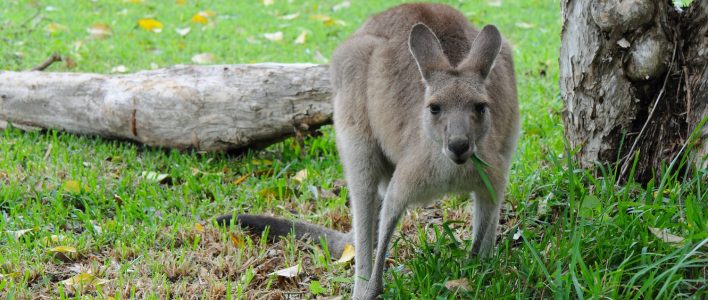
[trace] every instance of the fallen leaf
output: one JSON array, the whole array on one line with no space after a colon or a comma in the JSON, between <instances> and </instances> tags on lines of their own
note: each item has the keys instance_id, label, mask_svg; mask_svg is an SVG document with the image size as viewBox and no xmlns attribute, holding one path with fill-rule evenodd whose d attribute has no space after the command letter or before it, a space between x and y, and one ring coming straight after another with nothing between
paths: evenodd
<instances>
[{"instance_id":1,"label":"fallen leaf","mask_svg":"<svg viewBox=\"0 0 708 300\"><path fill-rule=\"evenodd\" d=\"M63 191L73 194L77 194L81 193L81 185L78 181L74 180L68 180L63 183L62 188Z\"/></svg>"},{"instance_id":2,"label":"fallen leaf","mask_svg":"<svg viewBox=\"0 0 708 300\"><path fill-rule=\"evenodd\" d=\"M260 196L267 199L273 199L277 198L279 194L278 194L277 190L276 190L272 188L263 188L259 193Z\"/></svg>"},{"instance_id":3,"label":"fallen leaf","mask_svg":"<svg viewBox=\"0 0 708 300\"><path fill-rule=\"evenodd\" d=\"M107 280L98 278L91 274L86 272L82 272L74 276L61 282L63 284L68 288L72 289L75 291L85 291L89 287L93 286L94 287L103 285L109 282Z\"/></svg>"},{"instance_id":4,"label":"fallen leaf","mask_svg":"<svg viewBox=\"0 0 708 300\"><path fill-rule=\"evenodd\" d=\"M298 13L292 13L294 14L290 14L278 17L279 19L284 20L292 20L298 17L299 17L300 14Z\"/></svg>"},{"instance_id":5,"label":"fallen leaf","mask_svg":"<svg viewBox=\"0 0 708 300\"><path fill-rule=\"evenodd\" d=\"M332 7L333 12L334 11L337 11L342 9L347 8L351 6L351 2L349 1L344 1Z\"/></svg>"},{"instance_id":6,"label":"fallen leaf","mask_svg":"<svg viewBox=\"0 0 708 300\"><path fill-rule=\"evenodd\" d=\"M233 182L234 185L238 185L242 183L248 178L250 177L250 174L245 174L247 175L244 175L240 177Z\"/></svg>"},{"instance_id":7,"label":"fallen leaf","mask_svg":"<svg viewBox=\"0 0 708 300\"><path fill-rule=\"evenodd\" d=\"M649 231L664 242L672 244L678 244L683 242L685 238L678 236L674 235L668 232L668 230L664 229L649 227Z\"/></svg>"},{"instance_id":8,"label":"fallen leaf","mask_svg":"<svg viewBox=\"0 0 708 300\"><path fill-rule=\"evenodd\" d=\"M501 7L502 5L502 0L488 0L487 3L489 6L496 7Z\"/></svg>"},{"instance_id":9,"label":"fallen leaf","mask_svg":"<svg viewBox=\"0 0 708 300\"><path fill-rule=\"evenodd\" d=\"M145 171L141 173L141 177L145 180L150 182L165 183L169 181L170 179L169 175L167 174L158 173L153 171L148 172Z\"/></svg>"},{"instance_id":10,"label":"fallen leaf","mask_svg":"<svg viewBox=\"0 0 708 300\"><path fill-rule=\"evenodd\" d=\"M175 31L181 36L185 36L190 33L191 29L191 27L187 27L183 28L176 28Z\"/></svg>"},{"instance_id":11,"label":"fallen leaf","mask_svg":"<svg viewBox=\"0 0 708 300\"><path fill-rule=\"evenodd\" d=\"M523 230L521 229L517 229L516 233L514 234L512 238L513 240L517 240L522 236L523 232Z\"/></svg>"},{"instance_id":12,"label":"fallen leaf","mask_svg":"<svg viewBox=\"0 0 708 300\"><path fill-rule=\"evenodd\" d=\"M329 16L325 15L317 14L318 15L314 15L310 16L310 19L314 20L321 21L323 22L325 26L342 25L347 25L344 21L336 19L334 19Z\"/></svg>"},{"instance_id":13,"label":"fallen leaf","mask_svg":"<svg viewBox=\"0 0 708 300\"><path fill-rule=\"evenodd\" d=\"M450 280L445 283L445 287L449 290L453 292L467 291L471 290L467 279L465 278L461 278L463 279L451 280Z\"/></svg>"},{"instance_id":14,"label":"fallen leaf","mask_svg":"<svg viewBox=\"0 0 708 300\"><path fill-rule=\"evenodd\" d=\"M270 160L265 159L263 160L252 160L251 163L253 165L260 165L269 166L273 164L274 163Z\"/></svg>"},{"instance_id":15,"label":"fallen leaf","mask_svg":"<svg viewBox=\"0 0 708 300\"><path fill-rule=\"evenodd\" d=\"M301 270L300 265L300 264L295 265L295 266L279 270L276 271L269 274L269 275L273 275L274 274L281 277L292 278L298 276Z\"/></svg>"},{"instance_id":16,"label":"fallen leaf","mask_svg":"<svg viewBox=\"0 0 708 300\"><path fill-rule=\"evenodd\" d=\"M242 241L235 235L237 234L231 233L230 236L233 246L238 248L239 247L242 245Z\"/></svg>"},{"instance_id":17,"label":"fallen leaf","mask_svg":"<svg viewBox=\"0 0 708 300\"><path fill-rule=\"evenodd\" d=\"M114 201L120 206L123 205L124 201L120 195L116 194L114 194L113 197Z\"/></svg>"},{"instance_id":18,"label":"fallen leaf","mask_svg":"<svg viewBox=\"0 0 708 300\"><path fill-rule=\"evenodd\" d=\"M128 71L127 67L123 65L119 65L111 69L111 73L126 73Z\"/></svg>"},{"instance_id":19,"label":"fallen leaf","mask_svg":"<svg viewBox=\"0 0 708 300\"><path fill-rule=\"evenodd\" d=\"M297 44L304 44L306 41L307 36L308 32L306 31L302 31L295 40L294 43Z\"/></svg>"},{"instance_id":20,"label":"fallen leaf","mask_svg":"<svg viewBox=\"0 0 708 300\"><path fill-rule=\"evenodd\" d=\"M17 239L18 239L27 233L32 231L35 229L22 229L24 230L10 231L5 231L8 233L12 235Z\"/></svg>"},{"instance_id":21,"label":"fallen leaf","mask_svg":"<svg viewBox=\"0 0 708 300\"><path fill-rule=\"evenodd\" d=\"M50 33L55 33L67 31L68 29L67 27L58 23L50 23L45 27L45 31L49 32Z\"/></svg>"},{"instance_id":22,"label":"fallen leaf","mask_svg":"<svg viewBox=\"0 0 708 300\"><path fill-rule=\"evenodd\" d=\"M61 235L51 235L48 237L44 237L40 240L43 245L47 245L57 244L64 241L66 239L65 236Z\"/></svg>"},{"instance_id":23,"label":"fallen leaf","mask_svg":"<svg viewBox=\"0 0 708 300\"><path fill-rule=\"evenodd\" d=\"M143 28L144 30L153 32L157 33L161 32L163 28L163 24L157 20L146 18L142 19L141 18L138 22L139 27Z\"/></svg>"},{"instance_id":24,"label":"fallen leaf","mask_svg":"<svg viewBox=\"0 0 708 300\"><path fill-rule=\"evenodd\" d=\"M341 256L336 262L336 264L343 264L349 262L354 259L355 255L355 250L353 245L348 243L347 243L344 248Z\"/></svg>"},{"instance_id":25,"label":"fallen leaf","mask_svg":"<svg viewBox=\"0 0 708 300\"><path fill-rule=\"evenodd\" d=\"M292 180L296 182L301 183L307 178L308 174L306 169L303 169L299 171L292 177Z\"/></svg>"},{"instance_id":26,"label":"fallen leaf","mask_svg":"<svg viewBox=\"0 0 708 300\"><path fill-rule=\"evenodd\" d=\"M267 33L263 34L265 38L271 41L276 42L282 41L283 37L283 33L280 31L272 33Z\"/></svg>"},{"instance_id":27,"label":"fallen leaf","mask_svg":"<svg viewBox=\"0 0 708 300\"><path fill-rule=\"evenodd\" d=\"M112 31L111 27L107 24L103 23L96 23L94 24L86 30L89 34L89 37L95 39L105 39L111 36L112 35Z\"/></svg>"},{"instance_id":28,"label":"fallen leaf","mask_svg":"<svg viewBox=\"0 0 708 300\"><path fill-rule=\"evenodd\" d=\"M213 62L214 60L214 56L210 53L203 53L195 55L191 58L192 63L193 62L199 64L208 64Z\"/></svg>"},{"instance_id":29,"label":"fallen leaf","mask_svg":"<svg viewBox=\"0 0 708 300\"><path fill-rule=\"evenodd\" d=\"M212 15L209 13L205 11L200 11L202 12L199 12L192 17L191 20L194 23L207 24L209 23L209 19Z\"/></svg>"},{"instance_id":30,"label":"fallen leaf","mask_svg":"<svg viewBox=\"0 0 708 300\"><path fill-rule=\"evenodd\" d=\"M59 246L51 248L48 250L51 252L66 254L70 253L72 254L77 252L76 248L71 246Z\"/></svg>"},{"instance_id":31,"label":"fallen leaf","mask_svg":"<svg viewBox=\"0 0 708 300\"><path fill-rule=\"evenodd\" d=\"M205 232L205 229L202 224L198 223L195 223L194 227L196 231L201 232L201 233Z\"/></svg>"},{"instance_id":32,"label":"fallen leaf","mask_svg":"<svg viewBox=\"0 0 708 300\"><path fill-rule=\"evenodd\" d=\"M265 6L269 6L274 4L274 0L262 0L262 2Z\"/></svg>"},{"instance_id":33,"label":"fallen leaf","mask_svg":"<svg viewBox=\"0 0 708 300\"><path fill-rule=\"evenodd\" d=\"M520 28L525 29L530 29L535 27L535 25L530 23L522 22L517 22L515 25Z\"/></svg>"}]
</instances>

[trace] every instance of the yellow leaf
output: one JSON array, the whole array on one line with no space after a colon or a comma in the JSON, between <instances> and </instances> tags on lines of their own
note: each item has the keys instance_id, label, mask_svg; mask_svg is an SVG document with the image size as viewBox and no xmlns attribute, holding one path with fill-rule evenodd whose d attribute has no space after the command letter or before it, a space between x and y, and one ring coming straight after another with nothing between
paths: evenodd
<instances>
[{"instance_id":1,"label":"yellow leaf","mask_svg":"<svg viewBox=\"0 0 708 300\"><path fill-rule=\"evenodd\" d=\"M90 286L98 286L106 284L108 281L104 279L100 279L89 273L82 272L74 276L61 282L63 284L68 288L76 290L84 290Z\"/></svg>"},{"instance_id":2,"label":"yellow leaf","mask_svg":"<svg viewBox=\"0 0 708 300\"><path fill-rule=\"evenodd\" d=\"M234 247L238 247L243 244L242 243L240 239L233 233L231 233L230 236L232 243Z\"/></svg>"},{"instance_id":3,"label":"yellow leaf","mask_svg":"<svg viewBox=\"0 0 708 300\"><path fill-rule=\"evenodd\" d=\"M196 231L201 232L205 232L204 226L199 223L195 223L195 225L194 226Z\"/></svg>"},{"instance_id":4,"label":"yellow leaf","mask_svg":"<svg viewBox=\"0 0 708 300\"><path fill-rule=\"evenodd\" d=\"M144 18L145 19L140 19L138 22L139 27L143 28L145 30L154 32L158 33L162 31L163 27L162 23L156 20L152 19Z\"/></svg>"},{"instance_id":5,"label":"yellow leaf","mask_svg":"<svg viewBox=\"0 0 708 300\"><path fill-rule=\"evenodd\" d=\"M298 171L292 178L292 180L296 182L301 183L306 179L308 174L306 169L305 169Z\"/></svg>"},{"instance_id":6,"label":"yellow leaf","mask_svg":"<svg viewBox=\"0 0 708 300\"><path fill-rule=\"evenodd\" d=\"M259 193L261 197L269 199L273 199L278 197L278 191L272 188L263 188Z\"/></svg>"},{"instance_id":7,"label":"yellow leaf","mask_svg":"<svg viewBox=\"0 0 708 300\"><path fill-rule=\"evenodd\" d=\"M273 4L274 2L274 0L262 0L262 2L265 6L269 6Z\"/></svg>"},{"instance_id":8,"label":"yellow leaf","mask_svg":"<svg viewBox=\"0 0 708 300\"><path fill-rule=\"evenodd\" d=\"M42 244L46 245L57 244L65 240L65 236L61 235L52 235L48 237L44 237L40 240Z\"/></svg>"},{"instance_id":9,"label":"yellow leaf","mask_svg":"<svg viewBox=\"0 0 708 300\"><path fill-rule=\"evenodd\" d=\"M76 253L77 251L75 247L69 246L59 246L49 249L50 252L54 252L66 254L69 253Z\"/></svg>"},{"instance_id":10,"label":"yellow leaf","mask_svg":"<svg viewBox=\"0 0 708 300\"><path fill-rule=\"evenodd\" d=\"M242 183L248 178L250 177L250 174L245 174L247 175L244 175L240 177L233 182L234 185L238 185Z\"/></svg>"},{"instance_id":11,"label":"yellow leaf","mask_svg":"<svg viewBox=\"0 0 708 300\"><path fill-rule=\"evenodd\" d=\"M132 3L135 4L139 4L143 2L143 0L124 0L124 2Z\"/></svg>"},{"instance_id":12,"label":"yellow leaf","mask_svg":"<svg viewBox=\"0 0 708 300\"><path fill-rule=\"evenodd\" d=\"M186 0L176 0L176 4L178 5L182 5L186 4Z\"/></svg>"},{"instance_id":13,"label":"yellow leaf","mask_svg":"<svg viewBox=\"0 0 708 300\"><path fill-rule=\"evenodd\" d=\"M326 15L316 14L317 15L312 15L311 14L310 19L320 21L325 22L332 19L331 17Z\"/></svg>"},{"instance_id":14,"label":"yellow leaf","mask_svg":"<svg viewBox=\"0 0 708 300\"><path fill-rule=\"evenodd\" d=\"M311 14L310 19L319 21L323 22L325 26L341 25L345 25L346 24L344 21L331 18L330 16L318 14L319 15L312 15Z\"/></svg>"},{"instance_id":15,"label":"yellow leaf","mask_svg":"<svg viewBox=\"0 0 708 300\"><path fill-rule=\"evenodd\" d=\"M307 33L308 35L307 31L302 31L295 40L294 43L297 44L304 44L306 41Z\"/></svg>"},{"instance_id":16,"label":"yellow leaf","mask_svg":"<svg viewBox=\"0 0 708 300\"><path fill-rule=\"evenodd\" d=\"M194 23L206 24L209 22L208 17L207 15L202 12L200 12L196 14L191 18L191 21Z\"/></svg>"},{"instance_id":17,"label":"yellow leaf","mask_svg":"<svg viewBox=\"0 0 708 300\"><path fill-rule=\"evenodd\" d=\"M341 264L349 262L354 259L355 255L355 250L353 245L348 243L345 246L341 256L336 262L337 264Z\"/></svg>"},{"instance_id":18,"label":"yellow leaf","mask_svg":"<svg viewBox=\"0 0 708 300\"><path fill-rule=\"evenodd\" d=\"M63 191L73 194L77 194L81 192L81 185L78 181L74 180L68 180L63 183Z\"/></svg>"},{"instance_id":19,"label":"yellow leaf","mask_svg":"<svg viewBox=\"0 0 708 300\"><path fill-rule=\"evenodd\" d=\"M46 31L50 33L54 33L66 31L69 29L65 26L57 23L49 23L45 28Z\"/></svg>"},{"instance_id":20,"label":"yellow leaf","mask_svg":"<svg viewBox=\"0 0 708 300\"><path fill-rule=\"evenodd\" d=\"M270 160L264 159L266 160L252 160L251 163L253 165L260 165L269 166L273 164L274 163Z\"/></svg>"},{"instance_id":21,"label":"yellow leaf","mask_svg":"<svg viewBox=\"0 0 708 300\"><path fill-rule=\"evenodd\" d=\"M87 29L87 30L91 38L98 39L104 39L109 37L112 33L111 27L107 24L103 23L96 23Z\"/></svg>"}]
</instances>

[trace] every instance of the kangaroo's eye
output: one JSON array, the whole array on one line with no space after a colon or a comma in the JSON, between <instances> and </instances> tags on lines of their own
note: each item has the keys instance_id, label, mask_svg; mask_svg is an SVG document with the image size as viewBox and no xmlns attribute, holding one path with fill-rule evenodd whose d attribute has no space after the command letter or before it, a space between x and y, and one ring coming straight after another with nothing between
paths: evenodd
<instances>
[{"instance_id":1,"label":"kangaroo's eye","mask_svg":"<svg viewBox=\"0 0 708 300\"><path fill-rule=\"evenodd\" d=\"M435 115L439 114L441 110L440 106L435 104L431 104L429 107L431 114Z\"/></svg>"},{"instance_id":2,"label":"kangaroo's eye","mask_svg":"<svg viewBox=\"0 0 708 300\"><path fill-rule=\"evenodd\" d=\"M480 103L475 105L475 109L479 114L483 114L486 113L487 109L487 104L484 103Z\"/></svg>"}]
</instances>

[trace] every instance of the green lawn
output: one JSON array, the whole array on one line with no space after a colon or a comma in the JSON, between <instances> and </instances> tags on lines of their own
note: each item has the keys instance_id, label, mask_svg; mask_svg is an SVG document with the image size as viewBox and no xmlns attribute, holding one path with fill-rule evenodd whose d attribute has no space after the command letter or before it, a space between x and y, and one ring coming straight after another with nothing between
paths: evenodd
<instances>
[{"instance_id":1,"label":"green lawn","mask_svg":"<svg viewBox=\"0 0 708 300\"><path fill-rule=\"evenodd\" d=\"M12 128L0 132L0 299L10 298L173 298L270 298L349 295L353 270L349 264L339 264L317 243L304 243L291 238L272 243L234 228L219 228L212 223L213 216L227 212L271 213L346 230L350 227L349 210L331 127L326 127L321 136L307 138L303 144L290 140L241 156L159 150L128 143L54 132L23 132ZM708 248L708 171L668 172L644 186L633 183L615 185L614 169L575 170L564 144L558 81L560 15L557 1L478 1L443 1L460 9L475 25L496 24L513 46L524 127L507 193L497 253L490 261L468 260L470 220L467 197L450 197L433 207L410 210L389 253L385 298L453 299L458 298L590 298L620 299L707 298ZM323 1L274 0L272 6L260 1L128 0L4 0L0 2L0 70L29 70L55 52L71 59L53 64L47 71L96 72L132 71L190 63L195 55L209 53L208 63L301 62L326 63L335 47L373 13L394 5L396 1ZM303 269L295 278L283 278L270 273L299 264ZM163 25L160 34L137 25L142 19L156 20ZM445 288L446 281L467 278L466 291ZM660 232L664 230L682 241L674 244ZM163 181L153 179L147 173L168 175ZM307 170L306 179L293 179L301 170Z\"/></svg>"}]
</instances>

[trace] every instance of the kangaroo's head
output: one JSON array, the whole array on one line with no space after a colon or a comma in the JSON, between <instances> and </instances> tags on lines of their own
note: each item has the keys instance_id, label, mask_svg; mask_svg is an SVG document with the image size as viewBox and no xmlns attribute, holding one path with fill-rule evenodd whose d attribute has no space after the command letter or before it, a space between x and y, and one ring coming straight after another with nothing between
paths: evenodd
<instances>
[{"instance_id":1,"label":"kangaroo's head","mask_svg":"<svg viewBox=\"0 0 708 300\"><path fill-rule=\"evenodd\" d=\"M464 164L477 149L477 145L482 142L491 124L491 104L485 82L501 49L501 36L496 27L489 25L484 27L473 42L467 57L454 67L449 62L437 37L426 25L420 23L413 26L409 38L409 48L416 62L425 86L425 96L423 109L422 126L427 136L439 145L446 156L457 164Z\"/></svg>"}]
</instances>

